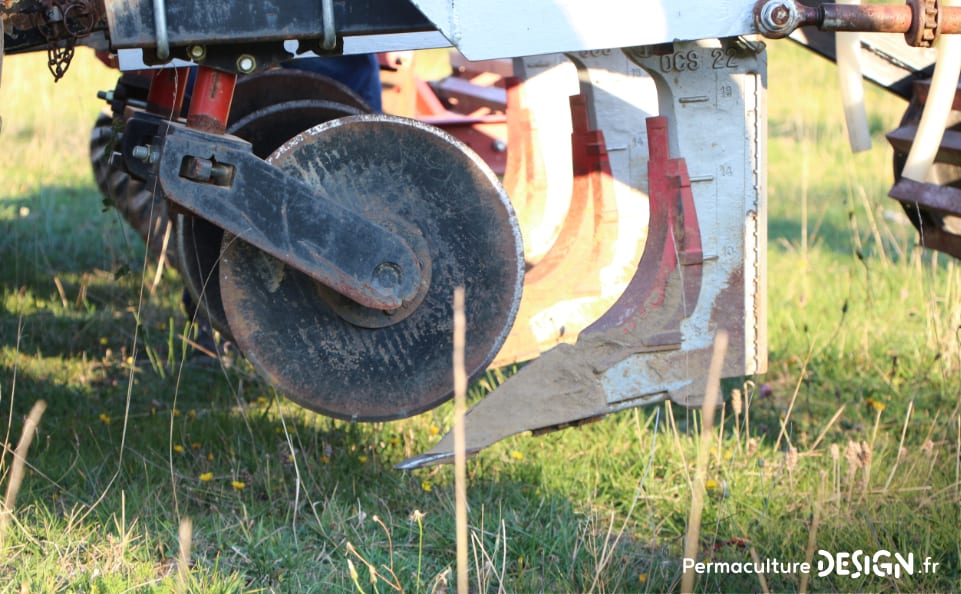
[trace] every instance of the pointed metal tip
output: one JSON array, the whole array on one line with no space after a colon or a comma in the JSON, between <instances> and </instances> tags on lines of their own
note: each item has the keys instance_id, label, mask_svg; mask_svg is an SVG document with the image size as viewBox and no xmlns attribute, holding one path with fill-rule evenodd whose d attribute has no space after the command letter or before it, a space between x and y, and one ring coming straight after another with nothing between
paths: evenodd
<instances>
[{"instance_id":1,"label":"pointed metal tip","mask_svg":"<svg viewBox=\"0 0 961 594\"><path fill-rule=\"evenodd\" d=\"M455 458L455 453L450 451L437 451L431 450L405 460L395 465L393 469L400 470L410 470L443 464L454 464ZM465 455L468 460L474 458L480 449L467 449ZM434 448L440 447L443 441Z\"/></svg>"},{"instance_id":2,"label":"pointed metal tip","mask_svg":"<svg viewBox=\"0 0 961 594\"><path fill-rule=\"evenodd\" d=\"M454 454L450 452L444 452L434 453L429 452L417 455L403 461L395 465L393 469L400 470L412 470L440 464L445 464L452 463L454 459Z\"/></svg>"}]
</instances>

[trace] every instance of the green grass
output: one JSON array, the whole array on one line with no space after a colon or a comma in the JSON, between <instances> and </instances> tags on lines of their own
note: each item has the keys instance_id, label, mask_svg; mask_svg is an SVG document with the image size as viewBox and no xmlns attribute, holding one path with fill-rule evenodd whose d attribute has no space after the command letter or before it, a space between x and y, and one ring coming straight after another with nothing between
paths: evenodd
<instances>
[{"instance_id":1,"label":"green grass","mask_svg":"<svg viewBox=\"0 0 961 594\"><path fill-rule=\"evenodd\" d=\"M445 467L402 474L390 467L433 442L450 425L450 405L402 422L352 425L304 412L270 391L241 360L226 368L195 356L184 360L178 278L170 271L152 297L140 287L155 274L138 240L113 211L104 211L90 172L85 143L99 106L94 92L111 86L115 76L83 53L60 84L50 82L42 55L6 59L0 101L4 162L0 182L0 443L15 448L26 413L41 398L49 404L27 459L29 464L0 563L0 592L160 592L179 589L194 592L437 592L454 583L453 471ZM904 104L876 92L868 93L875 149L853 157L847 149L832 67L786 43L775 43L770 55L770 242L769 299L770 371L748 382L725 382L725 414L718 420L708 468L708 496L700 529L700 561L748 561L753 556L803 562L812 533L818 548L836 552L889 549L940 562L938 573L891 579L811 576L810 591L956 591L961 589L961 431L959 427L961 272L954 263L918 250L912 230L886 195L892 177L883 132L895 126ZM468 466L474 592L656 592L679 589L700 423L699 411L654 407L613 416L593 425L536 438L514 437L484 452ZM697 592L759 591L757 576L699 576ZM189 572L178 575L179 527L184 518L192 520ZM796 591L802 586L798 575L767 575L771 591ZM9 450L0 460L0 486L6 487L13 459ZM735 414L734 390L751 396L748 407ZM474 399L499 379L493 375L472 390Z\"/></svg>"}]
</instances>

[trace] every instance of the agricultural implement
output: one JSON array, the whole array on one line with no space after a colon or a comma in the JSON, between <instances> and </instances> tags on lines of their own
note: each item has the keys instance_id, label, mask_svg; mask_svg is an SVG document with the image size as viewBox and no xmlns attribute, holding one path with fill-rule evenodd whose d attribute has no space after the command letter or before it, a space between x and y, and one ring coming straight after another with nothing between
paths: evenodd
<instances>
[{"instance_id":1,"label":"agricultural implement","mask_svg":"<svg viewBox=\"0 0 961 594\"><path fill-rule=\"evenodd\" d=\"M900 128L890 134L898 180L892 191L929 247L961 256L961 200L955 187L961 144L951 123L919 124L923 104L954 100L958 80L928 89L937 38L961 31L961 9L933 0L911 0L905 5L803 4L788 0L634 2L547 0L464 2L441 0L287 0L275 4L194 0L0 0L5 54L47 50L53 77L64 76L77 45L90 45L124 71L115 89L101 94L112 109L97 122L91 144L97 182L159 255L179 269L198 312L272 384L305 408L354 422L399 419L433 408L452 396L452 295L456 286L466 289L466 373L474 379L490 368L521 363L519 370L475 406L466 417L467 451L473 453L508 435L570 427L613 412L669 399L685 405L699 404L716 334L730 337L721 375L728 378L765 371L766 133L765 38L788 37L841 63L834 32L865 32L854 46L865 77L912 101ZM462 75L428 87L397 62L385 59L384 81L409 93L380 113L343 84L321 75L275 67L289 61L450 46L466 57L457 70L496 76L493 85ZM935 126L934 167L912 165L914 138ZM446 437L430 451L401 464L405 469L451 459L453 442Z\"/></svg>"}]
</instances>

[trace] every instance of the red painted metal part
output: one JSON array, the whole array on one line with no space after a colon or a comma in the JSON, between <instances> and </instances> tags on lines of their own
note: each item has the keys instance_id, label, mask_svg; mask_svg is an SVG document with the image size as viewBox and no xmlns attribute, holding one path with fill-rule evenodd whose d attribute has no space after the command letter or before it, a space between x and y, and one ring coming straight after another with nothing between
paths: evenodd
<instances>
[{"instance_id":1,"label":"red painted metal part","mask_svg":"<svg viewBox=\"0 0 961 594\"><path fill-rule=\"evenodd\" d=\"M191 99L187 120L187 126L198 130L220 134L225 132L237 78L237 74L220 71L209 67L199 66L197 76Z\"/></svg>"},{"instance_id":2,"label":"red painted metal part","mask_svg":"<svg viewBox=\"0 0 961 594\"><path fill-rule=\"evenodd\" d=\"M147 108L149 112L170 117L177 117L180 113L183 103L189 71L185 68L166 68L153 71L147 98Z\"/></svg>"},{"instance_id":3,"label":"red painted metal part","mask_svg":"<svg viewBox=\"0 0 961 594\"><path fill-rule=\"evenodd\" d=\"M523 86L516 77L506 78L507 114L507 132L508 144L503 184L514 206L522 232L526 239L541 220L547 206L547 178L546 167L541 154L537 149L537 138L530 109L525 106L523 95ZM529 267L535 264L540 260L534 261L528 260Z\"/></svg>"},{"instance_id":4,"label":"red painted metal part","mask_svg":"<svg viewBox=\"0 0 961 594\"><path fill-rule=\"evenodd\" d=\"M693 312L699 296L702 277L703 255L698 221L685 160L670 157L666 117L648 118L647 123L650 156L649 169L650 223L648 237L643 255L634 276L624 293L605 315L583 332L582 336L606 332L613 329L622 329L627 336L638 326L657 318L659 331L648 334L639 348L681 343L680 323ZM680 296L668 295L670 287L678 284L669 282L676 275L680 275ZM665 311L666 303L675 303L673 311ZM625 356L631 353L624 349Z\"/></svg>"},{"instance_id":5,"label":"red painted metal part","mask_svg":"<svg viewBox=\"0 0 961 594\"><path fill-rule=\"evenodd\" d=\"M409 56L397 56L405 51L379 55L383 88L383 112L414 118L442 129L468 146L482 158L496 175L505 175L507 168L507 143L508 137L505 92L499 85L503 84L503 76L492 73L482 77L476 76L471 80L454 75L439 83L430 83L417 77L413 69L413 58ZM511 68L508 60L506 67L501 64L501 71Z\"/></svg>"},{"instance_id":6,"label":"red painted metal part","mask_svg":"<svg viewBox=\"0 0 961 594\"><path fill-rule=\"evenodd\" d=\"M612 302L600 299L603 290L601 272L614 260L618 233L618 214L612 174L603 132L591 129L588 115L587 98L583 95L571 96L573 185L569 208L557 238L546 254L536 264L530 265L525 276L524 294L514 329L494 363L502 365L530 359L561 342L573 342L582 329L602 315ZM551 338L535 336L532 328L535 318L556 304L582 297L598 298L590 301L582 301L578 315L564 319L562 333ZM532 187L525 187L522 195L531 198ZM524 172L535 173L534 168Z\"/></svg>"}]
</instances>

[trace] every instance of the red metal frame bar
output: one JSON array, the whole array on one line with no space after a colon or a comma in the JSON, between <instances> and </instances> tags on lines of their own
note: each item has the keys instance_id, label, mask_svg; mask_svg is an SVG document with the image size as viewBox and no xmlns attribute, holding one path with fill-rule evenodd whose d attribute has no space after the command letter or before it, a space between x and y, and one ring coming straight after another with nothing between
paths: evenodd
<instances>
[{"instance_id":1,"label":"red metal frame bar","mask_svg":"<svg viewBox=\"0 0 961 594\"><path fill-rule=\"evenodd\" d=\"M220 71L209 67L200 66L198 70L188 112L187 126L203 131L221 134L225 132L237 78L237 74Z\"/></svg>"},{"instance_id":2,"label":"red metal frame bar","mask_svg":"<svg viewBox=\"0 0 961 594\"><path fill-rule=\"evenodd\" d=\"M170 69L160 69L153 72L147 98L147 110L152 113L174 117L179 116L182 108L189 72L188 68L172 68Z\"/></svg>"}]
</instances>

